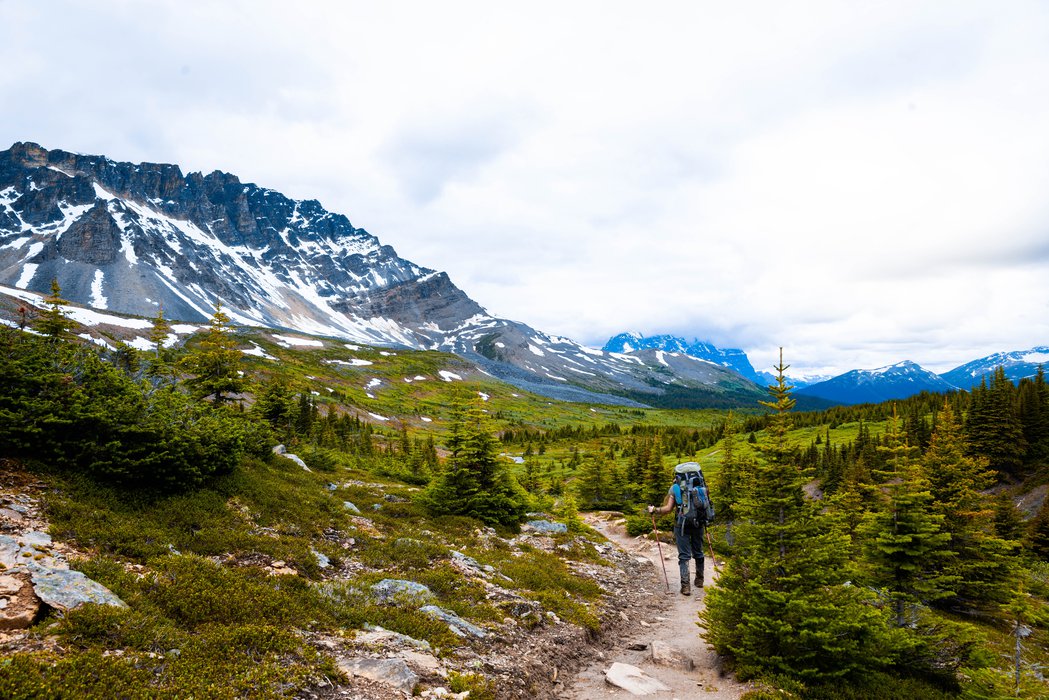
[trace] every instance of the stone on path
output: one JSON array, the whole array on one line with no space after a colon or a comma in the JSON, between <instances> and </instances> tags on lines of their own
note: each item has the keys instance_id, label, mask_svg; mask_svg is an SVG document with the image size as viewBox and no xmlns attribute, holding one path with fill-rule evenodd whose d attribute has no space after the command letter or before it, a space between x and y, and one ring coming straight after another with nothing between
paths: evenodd
<instances>
[{"instance_id":1,"label":"stone on path","mask_svg":"<svg viewBox=\"0 0 1049 700\"><path fill-rule=\"evenodd\" d=\"M614 662L604 675L607 683L614 685L627 691L633 695L642 696L670 690L670 688L658 680L647 675L637 667L619 662Z\"/></svg>"},{"instance_id":2,"label":"stone on path","mask_svg":"<svg viewBox=\"0 0 1049 700\"><path fill-rule=\"evenodd\" d=\"M695 666L694 661L688 657L681 651L660 640L653 640L651 644L651 649L650 656L653 663L664 666L681 668L687 671L692 671Z\"/></svg>"},{"instance_id":3,"label":"stone on path","mask_svg":"<svg viewBox=\"0 0 1049 700\"><path fill-rule=\"evenodd\" d=\"M382 659L362 658L340 659L337 664L340 670L348 675L363 677L390 686L411 696L420 678L411 670L403 659L397 658Z\"/></svg>"},{"instance_id":4,"label":"stone on path","mask_svg":"<svg viewBox=\"0 0 1049 700\"><path fill-rule=\"evenodd\" d=\"M462 618L435 605L428 605L420 608L420 611L435 619L443 621L447 624L451 632L461 637L465 637L468 635L481 639L486 636L485 630L462 619Z\"/></svg>"}]
</instances>

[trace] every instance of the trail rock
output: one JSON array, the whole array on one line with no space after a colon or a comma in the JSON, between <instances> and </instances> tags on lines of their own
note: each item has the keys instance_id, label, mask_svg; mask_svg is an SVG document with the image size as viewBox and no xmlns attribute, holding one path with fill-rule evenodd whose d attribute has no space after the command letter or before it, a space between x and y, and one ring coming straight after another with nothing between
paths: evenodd
<instances>
[{"instance_id":1,"label":"trail rock","mask_svg":"<svg viewBox=\"0 0 1049 700\"><path fill-rule=\"evenodd\" d=\"M435 605L428 605L420 608L420 611L434 618L445 622L449 627L450 631L459 636L464 637L469 635L479 639L485 638L487 634L483 629L464 620L453 613L446 611Z\"/></svg>"},{"instance_id":2,"label":"trail rock","mask_svg":"<svg viewBox=\"0 0 1049 700\"><path fill-rule=\"evenodd\" d=\"M34 591L25 573L0 576L0 629L23 629L29 627L40 613L41 601Z\"/></svg>"},{"instance_id":3,"label":"trail rock","mask_svg":"<svg viewBox=\"0 0 1049 700\"><path fill-rule=\"evenodd\" d=\"M353 503L349 501L343 501L344 508L355 514L360 514L360 509Z\"/></svg>"},{"instance_id":4,"label":"trail rock","mask_svg":"<svg viewBox=\"0 0 1049 700\"><path fill-rule=\"evenodd\" d=\"M679 650L672 647L662 640L653 640L651 644L651 650L650 657L653 663L664 666L682 668L688 671L693 670L695 665L694 661Z\"/></svg>"},{"instance_id":5,"label":"trail rock","mask_svg":"<svg viewBox=\"0 0 1049 700\"><path fill-rule=\"evenodd\" d=\"M628 691L633 695L643 696L670 690L666 685L646 674L636 667L631 665L618 662L614 662L606 672L605 677L606 682Z\"/></svg>"},{"instance_id":6,"label":"trail rock","mask_svg":"<svg viewBox=\"0 0 1049 700\"><path fill-rule=\"evenodd\" d=\"M411 647L428 652L432 650L431 644L424 640L419 640L409 636L388 630L380 626L367 626L365 631L358 633L355 638L356 642L365 645L385 646L391 644Z\"/></svg>"},{"instance_id":7,"label":"trail rock","mask_svg":"<svg viewBox=\"0 0 1049 700\"><path fill-rule=\"evenodd\" d=\"M364 677L395 688L411 696L420 678L411 670L403 659L397 658L386 659L355 658L338 660L338 668L348 675Z\"/></svg>"}]
</instances>

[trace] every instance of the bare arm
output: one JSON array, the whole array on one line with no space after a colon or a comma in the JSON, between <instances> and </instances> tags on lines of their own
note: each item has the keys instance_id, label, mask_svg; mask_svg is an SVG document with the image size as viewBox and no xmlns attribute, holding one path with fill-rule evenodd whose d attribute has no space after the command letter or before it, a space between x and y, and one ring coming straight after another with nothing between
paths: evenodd
<instances>
[{"instance_id":1,"label":"bare arm","mask_svg":"<svg viewBox=\"0 0 1049 700\"><path fill-rule=\"evenodd\" d=\"M658 507L649 507L651 513L661 515L669 513L675 509L676 505L673 495L668 493L662 505Z\"/></svg>"}]
</instances>

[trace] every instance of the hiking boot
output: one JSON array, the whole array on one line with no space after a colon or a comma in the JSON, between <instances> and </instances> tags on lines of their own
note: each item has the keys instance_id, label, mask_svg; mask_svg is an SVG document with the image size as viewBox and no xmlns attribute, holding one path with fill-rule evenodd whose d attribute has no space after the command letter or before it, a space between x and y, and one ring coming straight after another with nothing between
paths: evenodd
<instances>
[{"instance_id":1,"label":"hiking boot","mask_svg":"<svg viewBox=\"0 0 1049 700\"><path fill-rule=\"evenodd\" d=\"M691 588L689 583L687 579L686 579L681 582L681 586L680 590L681 594L687 596L691 595Z\"/></svg>"},{"instance_id":2,"label":"hiking boot","mask_svg":"<svg viewBox=\"0 0 1049 700\"><path fill-rule=\"evenodd\" d=\"M695 578L694 585L700 589L704 587L704 577L702 571L697 571Z\"/></svg>"}]
</instances>

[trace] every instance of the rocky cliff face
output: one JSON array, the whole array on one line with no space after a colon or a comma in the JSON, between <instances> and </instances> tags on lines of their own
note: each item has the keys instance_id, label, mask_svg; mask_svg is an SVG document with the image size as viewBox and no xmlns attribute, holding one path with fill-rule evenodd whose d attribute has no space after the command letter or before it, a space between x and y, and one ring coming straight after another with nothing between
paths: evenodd
<instances>
[{"instance_id":1,"label":"rocky cliff face","mask_svg":"<svg viewBox=\"0 0 1049 700\"><path fill-rule=\"evenodd\" d=\"M432 341L431 331L419 327L413 305L426 310L426 319L439 328L455 326L463 318L484 312L446 278L405 260L343 216L325 211L317 201L295 201L222 172L184 175L176 165L123 163L20 143L0 154L0 284L42 292L57 278L68 298L115 311L151 316L162 306L168 317L199 321L211 315L215 301L221 301L239 322L329 333L366 341L421 345Z\"/></svg>"}]
</instances>

